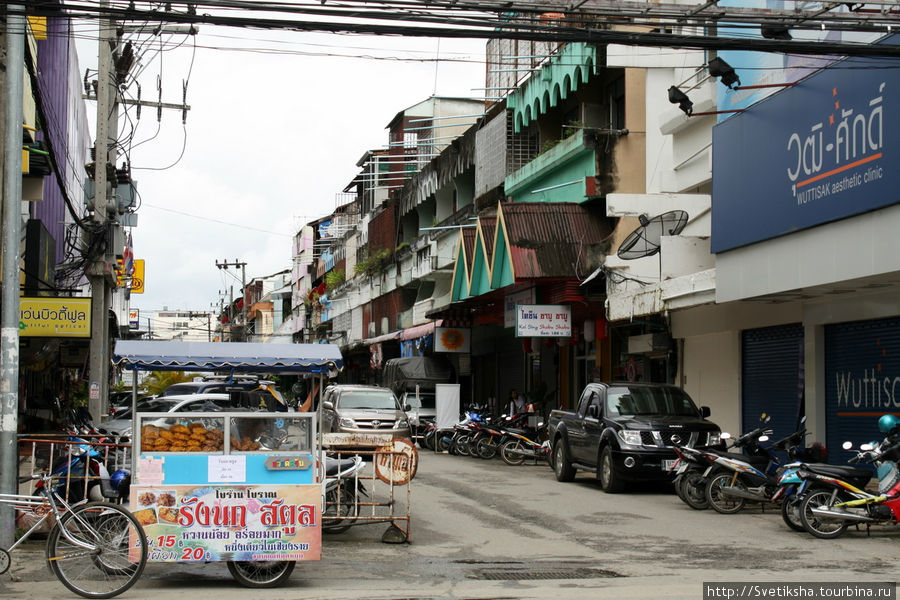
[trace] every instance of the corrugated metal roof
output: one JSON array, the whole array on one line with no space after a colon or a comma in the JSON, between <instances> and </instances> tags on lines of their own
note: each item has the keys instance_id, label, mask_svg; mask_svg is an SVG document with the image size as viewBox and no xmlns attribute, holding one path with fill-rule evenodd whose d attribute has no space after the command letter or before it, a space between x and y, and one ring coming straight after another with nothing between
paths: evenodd
<instances>
[{"instance_id":1,"label":"corrugated metal roof","mask_svg":"<svg viewBox=\"0 0 900 600\"><path fill-rule=\"evenodd\" d=\"M489 264L493 262L495 232L497 224L497 218L492 216L490 217L481 217L479 220L483 233L486 254L486 258Z\"/></svg>"},{"instance_id":2,"label":"corrugated metal roof","mask_svg":"<svg viewBox=\"0 0 900 600\"><path fill-rule=\"evenodd\" d=\"M612 228L607 218L586 209L583 205L570 203L510 203L502 205L503 217L507 234L515 276L517 280L552 277L585 277L591 272L586 262L588 246L600 244L610 236Z\"/></svg>"},{"instance_id":3,"label":"corrugated metal roof","mask_svg":"<svg viewBox=\"0 0 900 600\"><path fill-rule=\"evenodd\" d=\"M173 370L200 371L224 369L234 369L238 371L264 371L326 373L331 369L343 369L343 358L339 348L333 344L278 344L256 343L225 343L116 340L114 355L115 364L126 368L146 370Z\"/></svg>"},{"instance_id":4,"label":"corrugated metal roof","mask_svg":"<svg viewBox=\"0 0 900 600\"><path fill-rule=\"evenodd\" d=\"M475 228L462 228L462 241L467 263L468 265L472 264L474 253L475 241L477 232Z\"/></svg>"}]
</instances>

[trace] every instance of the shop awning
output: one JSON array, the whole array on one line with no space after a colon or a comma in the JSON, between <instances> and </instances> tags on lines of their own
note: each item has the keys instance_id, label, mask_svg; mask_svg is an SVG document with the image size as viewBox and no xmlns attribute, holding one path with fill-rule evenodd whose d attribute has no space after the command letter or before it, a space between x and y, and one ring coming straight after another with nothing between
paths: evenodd
<instances>
[{"instance_id":1,"label":"shop awning","mask_svg":"<svg viewBox=\"0 0 900 600\"><path fill-rule=\"evenodd\" d=\"M401 341L413 340L433 333L436 325L440 326L440 322L436 321L434 321L402 330L399 337Z\"/></svg>"},{"instance_id":2,"label":"shop awning","mask_svg":"<svg viewBox=\"0 0 900 600\"><path fill-rule=\"evenodd\" d=\"M339 347L333 344L290 344L186 342L131 340L116 340L114 354L114 364L131 369L148 370L172 370L201 371L227 369L239 371L275 371L287 373L326 373L330 370L342 370L343 360Z\"/></svg>"},{"instance_id":3,"label":"shop awning","mask_svg":"<svg viewBox=\"0 0 900 600\"><path fill-rule=\"evenodd\" d=\"M385 334L371 338L367 338L364 340L364 344L369 345L395 340L399 339L400 332L395 331L387 334Z\"/></svg>"}]
</instances>

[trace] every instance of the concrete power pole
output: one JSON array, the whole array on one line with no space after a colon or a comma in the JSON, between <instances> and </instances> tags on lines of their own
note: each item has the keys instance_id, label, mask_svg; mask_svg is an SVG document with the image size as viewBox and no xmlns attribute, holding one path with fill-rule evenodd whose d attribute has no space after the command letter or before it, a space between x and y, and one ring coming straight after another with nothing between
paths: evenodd
<instances>
[{"instance_id":1,"label":"concrete power pole","mask_svg":"<svg viewBox=\"0 0 900 600\"><path fill-rule=\"evenodd\" d=\"M240 267L242 271L242 285L241 289L242 299L242 307L241 311L242 321L242 341L248 341L247 330L246 282L246 262L241 262L238 258L233 262L228 262L226 258L221 263L217 260L215 264L218 268L226 270L230 267ZM234 341L232 333L232 341ZM232 303L233 301L233 294L232 296Z\"/></svg>"},{"instance_id":2,"label":"concrete power pole","mask_svg":"<svg viewBox=\"0 0 900 600\"><path fill-rule=\"evenodd\" d=\"M92 303L89 372L89 412L98 421L104 413L104 405L107 400L110 363L110 351L109 312L113 271L112 264L106 257L113 250L107 208L111 185L108 174L108 165L115 165L116 157L114 143L118 135L118 89L113 62L113 53L116 33L115 22L111 19L100 19L99 26L98 69L96 135L94 161L94 187L93 238L102 237L106 243L99 246L107 249L102 254L89 257L92 261L88 267L88 277L91 285ZM100 0L101 10L109 6L109 0Z\"/></svg>"},{"instance_id":3,"label":"concrete power pole","mask_svg":"<svg viewBox=\"0 0 900 600\"><path fill-rule=\"evenodd\" d=\"M0 319L0 412L0 493L16 494L18 487L17 436L18 423L19 315L19 275L21 220L21 151L23 116L25 25L24 8L20 5L8 5L7 10L6 33L6 65L4 85L5 90L3 118L2 243L2 315ZM4 504L0 506L0 547L9 548L15 540L15 515L12 505Z\"/></svg>"}]
</instances>

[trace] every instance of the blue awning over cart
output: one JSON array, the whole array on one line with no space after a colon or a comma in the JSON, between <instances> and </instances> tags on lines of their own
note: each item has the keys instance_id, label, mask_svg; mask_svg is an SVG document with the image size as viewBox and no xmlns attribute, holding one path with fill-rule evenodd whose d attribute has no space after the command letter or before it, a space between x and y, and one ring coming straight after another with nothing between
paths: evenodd
<instances>
[{"instance_id":1,"label":"blue awning over cart","mask_svg":"<svg viewBox=\"0 0 900 600\"><path fill-rule=\"evenodd\" d=\"M339 347L332 344L287 344L186 342L131 340L116 340L113 360L117 366L141 370L172 370L199 371L222 370L294 373L325 373L342 370L343 360Z\"/></svg>"}]
</instances>

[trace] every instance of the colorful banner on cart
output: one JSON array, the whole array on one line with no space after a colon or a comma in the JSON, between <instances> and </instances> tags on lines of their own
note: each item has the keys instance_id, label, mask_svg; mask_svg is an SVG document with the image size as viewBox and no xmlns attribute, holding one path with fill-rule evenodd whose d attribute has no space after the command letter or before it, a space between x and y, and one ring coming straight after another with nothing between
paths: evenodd
<instances>
[{"instance_id":1,"label":"colorful banner on cart","mask_svg":"<svg viewBox=\"0 0 900 600\"><path fill-rule=\"evenodd\" d=\"M162 562L247 561L313 561L321 559L321 485L234 485L212 486L181 485L177 486L136 486L131 489L132 510L147 535L149 547L148 560Z\"/></svg>"}]
</instances>

